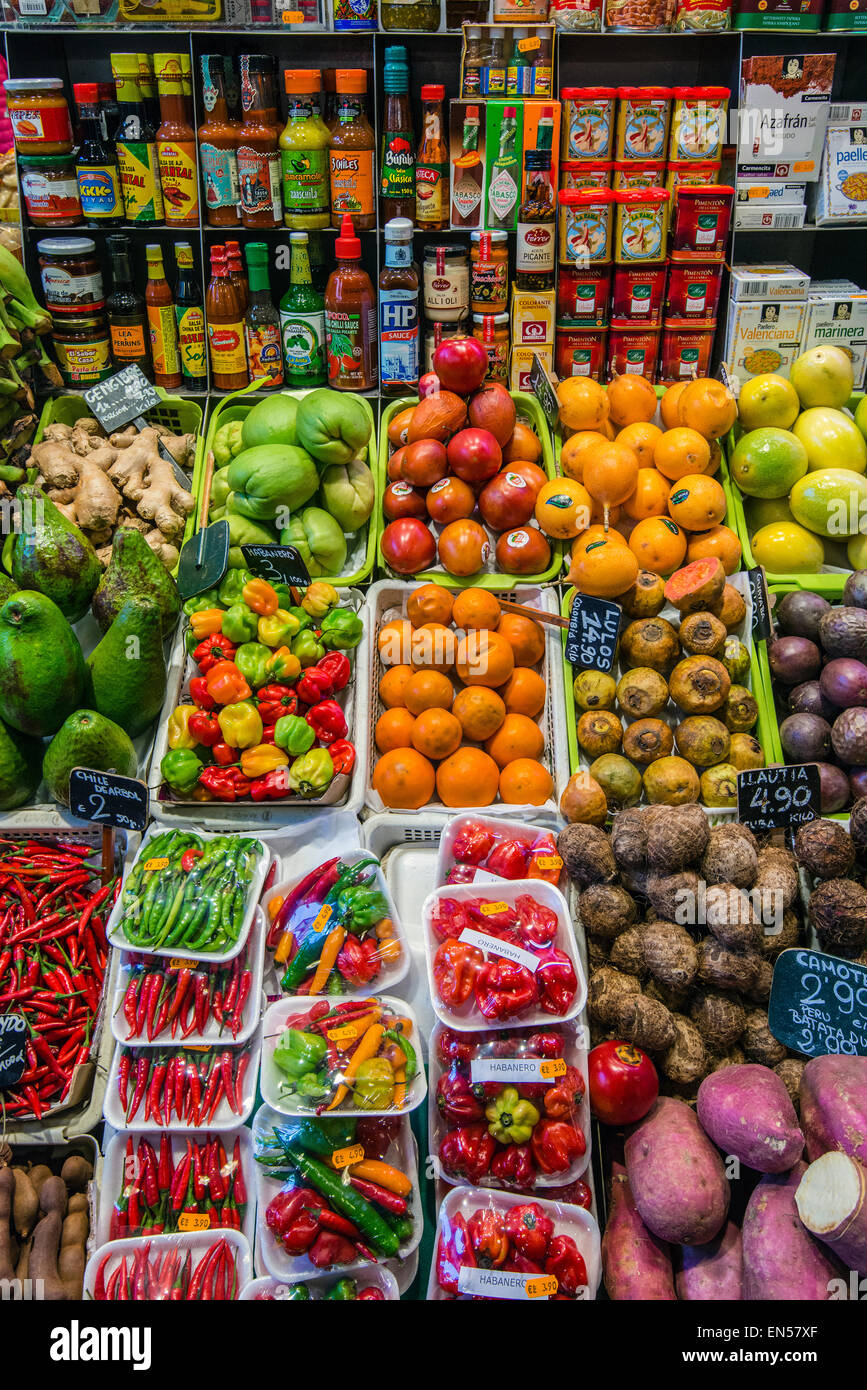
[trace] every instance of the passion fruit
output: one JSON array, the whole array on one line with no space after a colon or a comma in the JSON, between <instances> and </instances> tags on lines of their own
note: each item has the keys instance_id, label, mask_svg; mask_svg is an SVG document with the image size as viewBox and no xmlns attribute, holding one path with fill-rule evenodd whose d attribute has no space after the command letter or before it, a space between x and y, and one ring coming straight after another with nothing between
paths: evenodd
<instances>
[{"instance_id":1,"label":"passion fruit","mask_svg":"<svg viewBox=\"0 0 867 1390\"><path fill-rule=\"evenodd\" d=\"M680 652L677 630L667 620L657 617L636 620L628 624L622 635L620 648L621 662L632 667L648 667L660 672L667 672L677 660Z\"/></svg>"},{"instance_id":2,"label":"passion fruit","mask_svg":"<svg viewBox=\"0 0 867 1390\"><path fill-rule=\"evenodd\" d=\"M622 738L622 726L619 717L611 711L605 710L586 711L579 720L577 727L577 738L579 746L589 758L597 758L603 755L615 753L620 749Z\"/></svg>"},{"instance_id":3,"label":"passion fruit","mask_svg":"<svg viewBox=\"0 0 867 1390\"><path fill-rule=\"evenodd\" d=\"M696 655L714 655L722 648L727 639L727 630L724 623L710 611L699 611L684 618L678 630L679 641L686 652Z\"/></svg>"},{"instance_id":4,"label":"passion fruit","mask_svg":"<svg viewBox=\"0 0 867 1390\"><path fill-rule=\"evenodd\" d=\"M590 774L603 790L609 810L614 811L637 805L641 797L642 785L641 773L628 759L618 754L610 753L597 758L590 766Z\"/></svg>"},{"instance_id":5,"label":"passion fruit","mask_svg":"<svg viewBox=\"0 0 867 1390\"><path fill-rule=\"evenodd\" d=\"M643 767L672 753L674 742L672 730L666 722L657 718L642 718L629 724L623 735L622 751L625 756Z\"/></svg>"},{"instance_id":6,"label":"passion fruit","mask_svg":"<svg viewBox=\"0 0 867 1390\"><path fill-rule=\"evenodd\" d=\"M700 779L694 767L684 758L674 755L661 758L648 766L643 775L644 792L650 803L672 806L697 802L700 794Z\"/></svg>"},{"instance_id":7,"label":"passion fruit","mask_svg":"<svg viewBox=\"0 0 867 1390\"><path fill-rule=\"evenodd\" d=\"M717 658L706 656L691 656L678 663L670 675L669 688L671 697L686 714L713 714L724 705L731 687L731 679L725 667Z\"/></svg>"},{"instance_id":8,"label":"passion fruit","mask_svg":"<svg viewBox=\"0 0 867 1390\"><path fill-rule=\"evenodd\" d=\"M678 753L696 767L709 767L722 761L728 757L730 744L730 733L722 721L712 716L703 715L686 717L678 726L675 735Z\"/></svg>"},{"instance_id":9,"label":"passion fruit","mask_svg":"<svg viewBox=\"0 0 867 1390\"><path fill-rule=\"evenodd\" d=\"M616 682L610 674L588 669L580 671L573 681L573 693L576 706L584 711L613 709L616 696Z\"/></svg>"}]
</instances>

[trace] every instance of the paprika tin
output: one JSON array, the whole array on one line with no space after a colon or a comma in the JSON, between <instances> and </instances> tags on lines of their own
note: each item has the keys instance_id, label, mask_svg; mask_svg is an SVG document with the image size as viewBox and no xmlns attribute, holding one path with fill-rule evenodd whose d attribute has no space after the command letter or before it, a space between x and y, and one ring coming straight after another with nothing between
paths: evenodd
<instances>
[{"instance_id":1,"label":"paprika tin","mask_svg":"<svg viewBox=\"0 0 867 1390\"><path fill-rule=\"evenodd\" d=\"M666 276L665 265L650 264L644 265L614 266L611 302L611 319L627 320L648 325L657 325L661 322Z\"/></svg>"},{"instance_id":2,"label":"paprika tin","mask_svg":"<svg viewBox=\"0 0 867 1390\"><path fill-rule=\"evenodd\" d=\"M614 114L617 89L612 87L567 87L560 90L560 98L563 104L561 147L563 161L579 161L610 160L614 135Z\"/></svg>"},{"instance_id":3,"label":"paprika tin","mask_svg":"<svg viewBox=\"0 0 867 1390\"><path fill-rule=\"evenodd\" d=\"M664 183L666 166L664 160L640 161L619 160L614 162L612 186L615 191L639 188L662 187Z\"/></svg>"},{"instance_id":4,"label":"paprika tin","mask_svg":"<svg viewBox=\"0 0 867 1390\"><path fill-rule=\"evenodd\" d=\"M601 383L605 367L608 331L605 327L583 328L562 327L558 326L555 335L555 372L561 380L570 376L583 376Z\"/></svg>"},{"instance_id":5,"label":"paprika tin","mask_svg":"<svg viewBox=\"0 0 867 1390\"><path fill-rule=\"evenodd\" d=\"M618 375L644 375L651 383L655 383L660 333L659 327L637 325L630 321L612 320L609 332L607 359L607 372L609 380Z\"/></svg>"},{"instance_id":6,"label":"paprika tin","mask_svg":"<svg viewBox=\"0 0 867 1390\"><path fill-rule=\"evenodd\" d=\"M572 161L561 162L561 187L565 190L608 189L611 184L613 165L612 161L596 160Z\"/></svg>"},{"instance_id":7,"label":"paprika tin","mask_svg":"<svg viewBox=\"0 0 867 1390\"><path fill-rule=\"evenodd\" d=\"M666 318L687 320L694 323L698 320L714 320L719 302L722 279L722 266L718 263L706 263L672 262L668 266L664 313Z\"/></svg>"},{"instance_id":8,"label":"paprika tin","mask_svg":"<svg viewBox=\"0 0 867 1390\"><path fill-rule=\"evenodd\" d=\"M714 328L674 319L666 319L663 324L660 349L658 380L661 384L668 384L706 376L709 372L714 336Z\"/></svg>"},{"instance_id":9,"label":"paprika tin","mask_svg":"<svg viewBox=\"0 0 867 1390\"><path fill-rule=\"evenodd\" d=\"M637 87L618 87L618 111L616 133L616 160L665 160L667 150L672 88L659 86Z\"/></svg>"},{"instance_id":10,"label":"paprika tin","mask_svg":"<svg viewBox=\"0 0 867 1390\"><path fill-rule=\"evenodd\" d=\"M561 266L558 274L556 319L557 325L581 327L604 326L608 318L608 305L611 283L612 267L608 264L582 267L577 265Z\"/></svg>"},{"instance_id":11,"label":"paprika tin","mask_svg":"<svg viewBox=\"0 0 867 1390\"><path fill-rule=\"evenodd\" d=\"M669 161L666 167L664 185L672 195L683 185L712 185L719 182L721 162L699 162Z\"/></svg>"},{"instance_id":12,"label":"paprika tin","mask_svg":"<svg viewBox=\"0 0 867 1390\"><path fill-rule=\"evenodd\" d=\"M666 257L669 199L669 193L663 188L653 187L645 189L620 190L613 195L616 203L616 229L614 243L614 261L620 264L635 262L664 262Z\"/></svg>"},{"instance_id":13,"label":"paprika tin","mask_svg":"<svg viewBox=\"0 0 867 1390\"><path fill-rule=\"evenodd\" d=\"M725 254L735 192L734 188L728 185L682 186L677 193L672 221L671 260L723 261Z\"/></svg>"},{"instance_id":14,"label":"paprika tin","mask_svg":"<svg viewBox=\"0 0 867 1390\"><path fill-rule=\"evenodd\" d=\"M727 109L731 90L721 86L703 86L699 87L674 87L668 157L672 161L716 161L720 159L725 142Z\"/></svg>"},{"instance_id":15,"label":"paprika tin","mask_svg":"<svg viewBox=\"0 0 867 1390\"><path fill-rule=\"evenodd\" d=\"M560 190L558 197L560 205L559 234L559 258L562 265L577 264L581 266L604 263L610 261L614 202L614 195L609 189L587 189L583 190Z\"/></svg>"}]
</instances>

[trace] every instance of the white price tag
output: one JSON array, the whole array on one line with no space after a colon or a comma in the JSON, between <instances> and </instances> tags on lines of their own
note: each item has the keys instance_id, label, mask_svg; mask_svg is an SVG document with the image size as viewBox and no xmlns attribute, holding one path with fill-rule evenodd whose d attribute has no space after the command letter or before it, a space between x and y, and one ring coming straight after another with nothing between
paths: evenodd
<instances>
[{"instance_id":1,"label":"white price tag","mask_svg":"<svg viewBox=\"0 0 867 1390\"><path fill-rule=\"evenodd\" d=\"M541 964L540 958L510 942L465 927L458 939L472 945L487 954L494 954L527 968L534 975Z\"/></svg>"}]
</instances>

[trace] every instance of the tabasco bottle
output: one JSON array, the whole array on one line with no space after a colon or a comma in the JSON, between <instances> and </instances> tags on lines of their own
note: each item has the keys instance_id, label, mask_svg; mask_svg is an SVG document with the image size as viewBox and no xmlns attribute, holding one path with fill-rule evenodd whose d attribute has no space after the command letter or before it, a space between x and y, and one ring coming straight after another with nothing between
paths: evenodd
<instances>
[{"instance_id":1,"label":"tabasco bottle","mask_svg":"<svg viewBox=\"0 0 867 1390\"><path fill-rule=\"evenodd\" d=\"M515 223L515 212L520 196L521 170L520 159L516 151L517 129L517 111L515 106L506 106L503 110L500 124L498 153L493 165L488 193L488 204L489 214L486 226L495 230L513 230Z\"/></svg>"},{"instance_id":2,"label":"tabasco bottle","mask_svg":"<svg viewBox=\"0 0 867 1390\"><path fill-rule=\"evenodd\" d=\"M421 96L423 104L423 136L416 156L415 179L415 220L418 227L433 231L448 228L448 150L443 135L443 114L442 105L445 94L445 87L438 84L422 85Z\"/></svg>"},{"instance_id":3,"label":"tabasco bottle","mask_svg":"<svg viewBox=\"0 0 867 1390\"><path fill-rule=\"evenodd\" d=\"M377 361L376 296L368 274L361 266L361 244L353 229L352 218L346 213L335 246L337 266L329 278L325 296L325 318L328 370L328 384L335 389L357 392L372 389L377 383Z\"/></svg>"},{"instance_id":4,"label":"tabasco bottle","mask_svg":"<svg viewBox=\"0 0 867 1390\"><path fill-rule=\"evenodd\" d=\"M165 208L165 222L170 227L187 227L199 225L199 208L196 163L196 135L191 122L184 93L181 54L155 54L155 67L161 114L161 122L156 132L156 140L160 178Z\"/></svg>"},{"instance_id":5,"label":"tabasco bottle","mask_svg":"<svg viewBox=\"0 0 867 1390\"><path fill-rule=\"evenodd\" d=\"M126 220L130 222L150 223L163 221L164 207L160 182L154 129L149 123L138 83L139 67L137 54L112 54L111 59L112 71L116 84L120 121L115 137L118 166Z\"/></svg>"},{"instance_id":6,"label":"tabasco bottle","mask_svg":"<svg viewBox=\"0 0 867 1390\"><path fill-rule=\"evenodd\" d=\"M325 312L323 295L313 287L307 231L292 231L290 235L290 287L280 301L280 320L286 384L293 387L320 386L327 380L325 342Z\"/></svg>"},{"instance_id":7,"label":"tabasco bottle","mask_svg":"<svg viewBox=\"0 0 867 1390\"><path fill-rule=\"evenodd\" d=\"M452 204L452 222L454 226L465 227L479 226L482 196L483 165L478 151L480 131L479 106L470 105L466 108L463 125L461 154L454 161Z\"/></svg>"},{"instance_id":8,"label":"tabasco bottle","mask_svg":"<svg viewBox=\"0 0 867 1390\"><path fill-rule=\"evenodd\" d=\"M206 319L211 372L211 385L218 390L235 391L248 384L248 373L245 346L243 311L229 274L225 248L217 246L211 248L211 275L206 298Z\"/></svg>"},{"instance_id":9,"label":"tabasco bottle","mask_svg":"<svg viewBox=\"0 0 867 1390\"><path fill-rule=\"evenodd\" d=\"M172 295L164 270L162 250L159 244L147 244L146 249L148 276L145 291L145 301L150 340L154 384L165 389L173 389L181 386L183 380L177 336L177 326Z\"/></svg>"},{"instance_id":10,"label":"tabasco bottle","mask_svg":"<svg viewBox=\"0 0 867 1390\"><path fill-rule=\"evenodd\" d=\"M198 130L199 155L204 193L204 206L207 223L212 226L236 226L240 224L237 152L241 126L228 115L226 65L232 61L220 55L202 55L202 92L206 118Z\"/></svg>"},{"instance_id":11,"label":"tabasco bottle","mask_svg":"<svg viewBox=\"0 0 867 1390\"><path fill-rule=\"evenodd\" d=\"M245 339L250 381L259 380L273 386L281 386L283 382L283 365L279 314L272 301L268 275L268 246L263 242L248 243L245 249L249 284L249 301L245 317Z\"/></svg>"},{"instance_id":12,"label":"tabasco bottle","mask_svg":"<svg viewBox=\"0 0 867 1390\"><path fill-rule=\"evenodd\" d=\"M414 140L408 91L409 77L406 48L402 46L391 46L386 49L383 79L386 96L383 125L380 180L381 219L383 223L400 218L413 219L415 214L415 173Z\"/></svg>"},{"instance_id":13,"label":"tabasco bottle","mask_svg":"<svg viewBox=\"0 0 867 1390\"><path fill-rule=\"evenodd\" d=\"M112 362L118 369L131 365L138 365L148 378L152 378L151 363L148 343L149 331L144 298L135 290L130 260L131 244L130 238L122 234L112 234L106 238L106 248L110 254L112 290L105 300L110 333Z\"/></svg>"},{"instance_id":14,"label":"tabasco bottle","mask_svg":"<svg viewBox=\"0 0 867 1390\"><path fill-rule=\"evenodd\" d=\"M281 163L278 145L280 130L277 119L277 99L275 87L274 60L270 55L245 55L240 57L242 126L237 154L241 219L244 227L253 229L278 226L282 224Z\"/></svg>"},{"instance_id":15,"label":"tabasco bottle","mask_svg":"<svg viewBox=\"0 0 867 1390\"><path fill-rule=\"evenodd\" d=\"M178 275L175 294L175 313L180 359L184 388L191 391L203 391L208 387L205 363L205 325L201 291L198 277L195 273L192 246L185 242L178 242L175 246L175 256Z\"/></svg>"}]
</instances>

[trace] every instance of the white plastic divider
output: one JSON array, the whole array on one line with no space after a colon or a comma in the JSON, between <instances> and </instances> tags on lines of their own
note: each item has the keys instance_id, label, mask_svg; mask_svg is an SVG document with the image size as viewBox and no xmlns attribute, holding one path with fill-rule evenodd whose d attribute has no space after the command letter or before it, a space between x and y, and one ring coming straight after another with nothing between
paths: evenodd
<instances>
[{"instance_id":1,"label":"white plastic divider","mask_svg":"<svg viewBox=\"0 0 867 1390\"><path fill-rule=\"evenodd\" d=\"M189 1251L191 1258L190 1277L212 1247L218 1240L225 1240L234 1250L237 1281L236 1300L240 1297L241 1289L252 1279L252 1253L246 1236L235 1230L206 1231L153 1236L144 1241L140 1237L116 1241L98 1248L89 1260L85 1271L84 1294L86 1300L94 1299L97 1274L104 1260L108 1260L103 1273L107 1283L123 1258L137 1255L145 1244L150 1244L149 1259L163 1258L173 1250Z\"/></svg>"},{"instance_id":2,"label":"white plastic divider","mask_svg":"<svg viewBox=\"0 0 867 1390\"><path fill-rule=\"evenodd\" d=\"M359 1291L374 1289L380 1292L384 1301L399 1301L400 1291L394 1274L384 1265L369 1265L351 1276ZM253 1279L240 1293L240 1301L293 1301L292 1289L299 1286L267 1276ZM310 1289L310 1301L327 1301L329 1290L344 1276L339 1271L323 1275L311 1276L303 1281Z\"/></svg>"}]
</instances>

